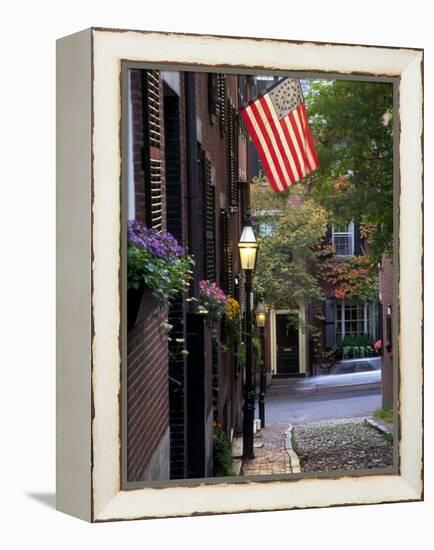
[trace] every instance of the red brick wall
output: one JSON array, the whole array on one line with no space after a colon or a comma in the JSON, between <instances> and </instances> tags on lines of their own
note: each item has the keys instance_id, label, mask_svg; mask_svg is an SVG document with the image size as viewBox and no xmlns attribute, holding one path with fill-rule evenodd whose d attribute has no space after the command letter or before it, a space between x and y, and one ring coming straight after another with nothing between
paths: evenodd
<instances>
[{"instance_id":1,"label":"red brick wall","mask_svg":"<svg viewBox=\"0 0 434 550\"><path fill-rule=\"evenodd\" d=\"M152 313L128 332L127 403L127 481L139 481L144 479L146 468L149 463L169 425L167 345L166 335L160 324L165 321L165 316L159 313L159 309L154 307Z\"/></svg>"},{"instance_id":2,"label":"red brick wall","mask_svg":"<svg viewBox=\"0 0 434 550\"><path fill-rule=\"evenodd\" d=\"M147 313L144 320L129 330L127 339L127 481L140 481L145 479L146 471L152 458L169 426L168 359L168 351L167 336L162 326L166 319L166 314L161 312L155 300L148 295L144 300ZM144 178L142 165L143 132L141 78L139 70L131 70L131 89L133 136L133 159L134 171L136 219L144 222ZM160 105L161 133L163 212L163 228L165 228L165 211L164 144L163 101Z\"/></svg>"}]
</instances>

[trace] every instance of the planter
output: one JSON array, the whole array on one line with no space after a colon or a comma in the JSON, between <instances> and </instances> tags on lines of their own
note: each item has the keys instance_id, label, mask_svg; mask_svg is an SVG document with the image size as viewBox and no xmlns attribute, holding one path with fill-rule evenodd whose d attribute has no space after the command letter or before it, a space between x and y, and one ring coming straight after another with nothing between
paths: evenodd
<instances>
[{"instance_id":1,"label":"planter","mask_svg":"<svg viewBox=\"0 0 434 550\"><path fill-rule=\"evenodd\" d=\"M158 309L159 309L159 302L150 289L145 287L141 287L138 289L129 288L127 292L127 325L129 329L143 321Z\"/></svg>"}]
</instances>

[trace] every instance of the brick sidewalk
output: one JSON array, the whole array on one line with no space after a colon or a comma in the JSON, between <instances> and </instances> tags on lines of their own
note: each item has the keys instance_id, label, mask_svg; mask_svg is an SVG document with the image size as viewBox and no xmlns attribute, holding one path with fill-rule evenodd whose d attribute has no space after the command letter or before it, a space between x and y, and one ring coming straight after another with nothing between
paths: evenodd
<instances>
[{"instance_id":1,"label":"brick sidewalk","mask_svg":"<svg viewBox=\"0 0 434 550\"><path fill-rule=\"evenodd\" d=\"M255 447L254 451L255 455L255 459L243 460L243 475L264 475L287 474L292 473L290 458L288 452L285 447L285 433L288 429L288 424L274 424L269 427L261 429L259 438L255 437L255 442L262 442L263 446L260 448Z\"/></svg>"}]
</instances>

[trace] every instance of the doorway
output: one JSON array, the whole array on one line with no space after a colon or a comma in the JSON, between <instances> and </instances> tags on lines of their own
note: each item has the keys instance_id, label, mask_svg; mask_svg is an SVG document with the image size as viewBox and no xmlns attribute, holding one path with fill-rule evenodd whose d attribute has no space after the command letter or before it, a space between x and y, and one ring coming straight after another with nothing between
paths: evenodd
<instances>
[{"instance_id":1,"label":"doorway","mask_svg":"<svg viewBox=\"0 0 434 550\"><path fill-rule=\"evenodd\" d=\"M276 325L276 376L289 376L299 374L299 330L296 321L296 314L284 313L276 313L276 317L275 321Z\"/></svg>"}]
</instances>

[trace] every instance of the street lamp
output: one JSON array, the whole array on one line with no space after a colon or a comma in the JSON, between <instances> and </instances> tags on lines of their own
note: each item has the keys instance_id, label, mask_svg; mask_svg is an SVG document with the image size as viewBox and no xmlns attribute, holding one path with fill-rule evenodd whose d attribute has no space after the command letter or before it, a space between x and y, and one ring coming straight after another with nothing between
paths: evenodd
<instances>
[{"instance_id":1,"label":"street lamp","mask_svg":"<svg viewBox=\"0 0 434 550\"><path fill-rule=\"evenodd\" d=\"M252 371L252 273L255 268L258 244L249 217L242 230L238 245L241 263L241 267L245 272L245 344L246 348L244 397L243 416L243 458L248 459L254 458L253 443L253 430L255 406L255 394Z\"/></svg>"},{"instance_id":2,"label":"street lamp","mask_svg":"<svg viewBox=\"0 0 434 550\"><path fill-rule=\"evenodd\" d=\"M255 312L256 318L256 323L259 328L263 328L265 327L266 317L266 312L265 305L263 301L259 301L257 305Z\"/></svg>"},{"instance_id":3,"label":"street lamp","mask_svg":"<svg viewBox=\"0 0 434 550\"><path fill-rule=\"evenodd\" d=\"M266 322L266 310L264 302L260 301L257 305L255 312L256 316L256 323L260 331L261 356L260 373L260 382L259 405L259 416L261 423L261 428L265 428L265 404L266 382L265 354L264 335L264 329Z\"/></svg>"},{"instance_id":4,"label":"street lamp","mask_svg":"<svg viewBox=\"0 0 434 550\"><path fill-rule=\"evenodd\" d=\"M238 245L239 250L240 254L241 264L241 268L246 271L246 275L255 269L257 251L258 245L251 222L247 221L243 228Z\"/></svg>"}]
</instances>

